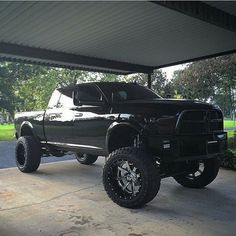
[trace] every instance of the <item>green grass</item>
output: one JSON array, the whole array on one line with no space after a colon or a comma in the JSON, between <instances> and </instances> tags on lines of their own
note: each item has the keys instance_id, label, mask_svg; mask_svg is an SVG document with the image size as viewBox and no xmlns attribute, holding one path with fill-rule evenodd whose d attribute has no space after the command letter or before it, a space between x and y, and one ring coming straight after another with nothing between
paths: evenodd
<instances>
[{"instance_id":1,"label":"green grass","mask_svg":"<svg viewBox=\"0 0 236 236\"><path fill-rule=\"evenodd\" d=\"M226 119L224 121L224 128L229 128L234 127L236 130L236 119L235 121Z\"/></svg>"},{"instance_id":2,"label":"green grass","mask_svg":"<svg viewBox=\"0 0 236 236\"><path fill-rule=\"evenodd\" d=\"M234 136L234 130L228 131L227 129L227 134L228 138L233 138Z\"/></svg>"},{"instance_id":3,"label":"green grass","mask_svg":"<svg viewBox=\"0 0 236 236\"><path fill-rule=\"evenodd\" d=\"M15 132L14 125L12 124L7 124L1 125L0 123L0 141L7 140L14 140L15 138L14 136Z\"/></svg>"},{"instance_id":4,"label":"green grass","mask_svg":"<svg viewBox=\"0 0 236 236\"><path fill-rule=\"evenodd\" d=\"M224 122L224 128L235 128L232 130L227 130L228 138L233 138L236 128L236 119L235 121L227 119L225 119Z\"/></svg>"}]
</instances>

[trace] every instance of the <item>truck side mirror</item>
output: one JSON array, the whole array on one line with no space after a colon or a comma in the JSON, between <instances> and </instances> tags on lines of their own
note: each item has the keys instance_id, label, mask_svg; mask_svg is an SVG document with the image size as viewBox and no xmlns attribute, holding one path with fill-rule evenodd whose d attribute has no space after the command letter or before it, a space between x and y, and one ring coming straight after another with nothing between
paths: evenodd
<instances>
[{"instance_id":1,"label":"truck side mirror","mask_svg":"<svg viewBox=\"0 0 236 236\"><path fill-rule=\"evenodd\" d=\"M72 93L73 98L73 102L75 106L81 106L82 105L79 99L78 92L79 91L73 91L73 95Z\"/></svg>"}]
</instances>

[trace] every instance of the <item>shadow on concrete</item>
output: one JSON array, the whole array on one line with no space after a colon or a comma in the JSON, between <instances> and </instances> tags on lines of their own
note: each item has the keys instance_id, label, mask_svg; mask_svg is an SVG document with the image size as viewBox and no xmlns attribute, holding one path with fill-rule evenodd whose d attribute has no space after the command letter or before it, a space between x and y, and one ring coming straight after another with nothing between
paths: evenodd
<instances>
[{"instance_id":1,"label":"shadow on concrete","mask_svg":"<svg viewBox=\"0 0 236 236\"><path fill-rule=\"evenodd\" d=\"M102 168L105 160L101 157L95 165L87 166L79 164L76 160L50 164L41 165L38 171L33 174L24 174L15 169L5 170L0 171L1 184L0 197L1 204L0 215L0 235L14 235L15 231L19 236L38 235L126 235L132 236L143 235L182 235L234 235L236 228L235 220L236 210L236 189L235 185L236 177L235 172L222 170L215 182L203 189L190 189L182 187L171 178L163 179L159 193L154 200L142 208L138 209L127 209L119 207L110 200L106 194L102 185ZM15 192L11 197L5 193Z\"/></svg>"}]
</instances>

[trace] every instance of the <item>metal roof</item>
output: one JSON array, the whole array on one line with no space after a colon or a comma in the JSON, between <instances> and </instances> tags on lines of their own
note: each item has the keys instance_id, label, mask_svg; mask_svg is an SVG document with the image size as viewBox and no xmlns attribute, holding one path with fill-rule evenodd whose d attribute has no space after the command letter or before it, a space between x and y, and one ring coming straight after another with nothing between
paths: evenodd
<instances>
[{"instance_id":1,"label":"metal roof","mask_svg":"<svg viewBox=\"0 0 236 236\"><path fill-rule=\"evenodd\" d=\"M234 1L207 1L209 2L205 2L209 5L218 9L220 9L226 12L235 16L236 14L236 5Z\"/></svg>"},{"instance_id":2,"label":"metal roof","mask_svg":"<svg viewBox=\"0 0 236 236\"><path fill-rule=\"evenodd\" d=\"M121 74L139 72L150 73L154 69L207 57L236 51L236 2L225 3L221 2L150 2L146 1L136 2L104 2L8 2L0 2L0 56L5 59L25 61L64 67L81 68L88 70L105 71Z\"/></svg>"}]
</instances>

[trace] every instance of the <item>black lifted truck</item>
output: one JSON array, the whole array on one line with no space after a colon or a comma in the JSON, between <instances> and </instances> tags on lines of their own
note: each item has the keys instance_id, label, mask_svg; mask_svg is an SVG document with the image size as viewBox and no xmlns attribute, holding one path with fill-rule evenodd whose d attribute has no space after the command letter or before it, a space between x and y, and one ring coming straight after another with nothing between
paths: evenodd
<instances>
[{"instance_id":1,"label":"black lifted truck","mask_svg":"<svg viewBox=\"0 0 236 236\"><path fill-rule=\"evenodd\" d=\"M227 136L223 129L223 116L221 110L216 106L196 101L186 100L163 99L152 91L135 83L101 82L94 82L75 85L55 90L45 111L27 112L17 114L15 120L17 142L16 147L16 163L21 172L31 172L36 171L40 164L41 157L52 155L60 157L69 152L75 153L77 160L82 164L89 165L94 163L99 156L105 156L106 160L103 171L103 183L108 196L118 205L130 208L140 207L153 199L158 192L161 178L172 177L181 185L192 188L201 188L212 182L218 174L220 162L227 145Z\"/></svg>"}]
</instances>

